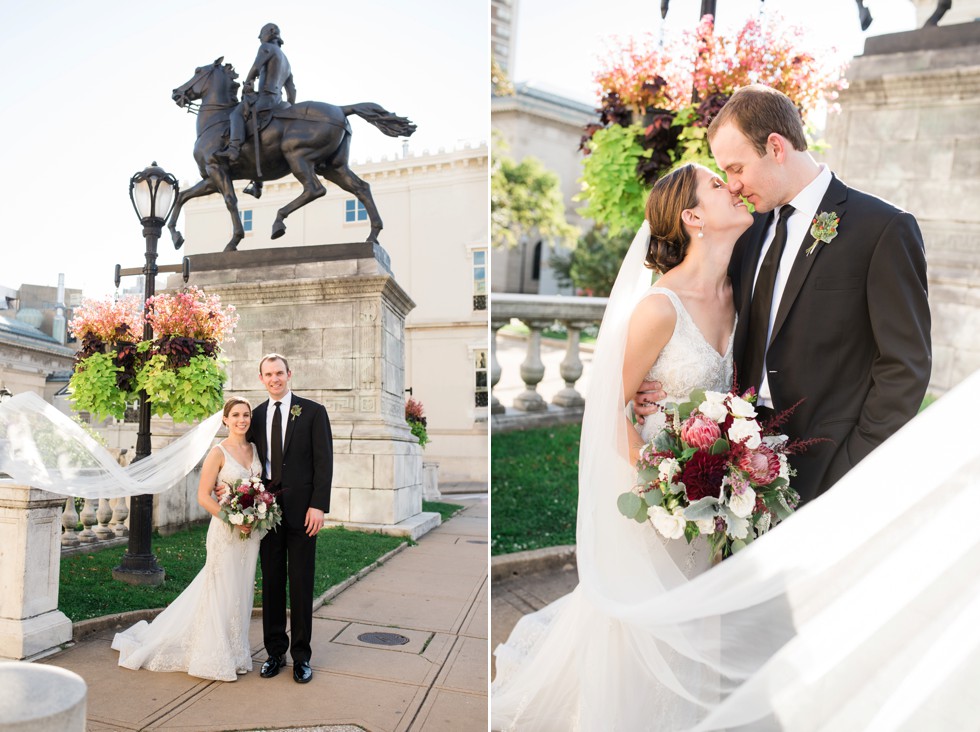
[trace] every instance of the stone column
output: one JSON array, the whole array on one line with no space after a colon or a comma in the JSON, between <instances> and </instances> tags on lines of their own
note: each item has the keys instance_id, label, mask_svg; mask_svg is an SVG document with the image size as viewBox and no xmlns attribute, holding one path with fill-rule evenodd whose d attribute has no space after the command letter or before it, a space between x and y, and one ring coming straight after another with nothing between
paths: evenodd
<instances>
[{"instance_id":1,"label":"stone column","mask_svg":"<svg viewBox=\"0 0 980 732\"><path fill-rule=\"evenodd\" d=\"M825 136L829 146L825 161L846 184L885 199L917 216L925 244L932 325L933 363L930 390L940 394L980 367L980 216L980 38L980 22L946 25L953 18L950 12L940 26L867 38L863 55L853 60L847 72L849 87L840 96L841 114L829 114Z\"/></svg>"},{"instance_id":2,"label":"stone column","mask_svg":"<svg viewBox=\"0 0 980 732\"><path fill-rule=\"evenodd\" d=\"M58 608L61 551L60 542L61 516L65 497L0 479L0 658L17 660L38 657L72 639L72 623Z\"/></svg>"},{"instance_id":3,"label":"stone column","mask_svg":"<svg viewBox=\"0 0 980 732\"><path fill-rule=\"evenodd\" d=\"M243 251L191 256L191 283L221 296L223 302L235 305L240 318L234 341L226 346L229 377L225 395L242 395L257 405L268 398L258 378L258 363L264 354L275 351L287 357L293 376L290 388L297 394L322 403L327 407L334 439L334 478L328 523L416 537L438 524L439 514L422 512L422 451L404 419L405 317L416 306L390 272L387 253L378 245L359 243Z\"/></svg>"}]
</instances>

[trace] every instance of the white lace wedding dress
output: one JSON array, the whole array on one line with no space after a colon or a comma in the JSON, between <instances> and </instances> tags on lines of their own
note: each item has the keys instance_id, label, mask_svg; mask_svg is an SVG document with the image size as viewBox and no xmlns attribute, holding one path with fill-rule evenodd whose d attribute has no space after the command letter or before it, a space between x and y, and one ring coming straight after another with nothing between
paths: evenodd
<instances>
[{"instance_id":1,"label":"white lace wedding dress","mask_svg":"<svg viewBox=\"0 0 980 732\"><path fill-rule=\"evenodd\" d=\"M220 519L212 516L206 539L207 556L204 567L188 587L151 623L141 621L115 636L111 647L119 652L119 665L127 668L166 672L185 672L194 677L224 681L235 681L238 675L251 671L252 662L248 641L248 632L253 602L256 564L261 536L254 534L246 540L239 539L239 532ZM254 446L252 462L248 468L236 462L224 447L219 445L224 455L224 464L218 475L219 481L229 484L261 473L261 464Z\"/></svg>"}]
</instances>

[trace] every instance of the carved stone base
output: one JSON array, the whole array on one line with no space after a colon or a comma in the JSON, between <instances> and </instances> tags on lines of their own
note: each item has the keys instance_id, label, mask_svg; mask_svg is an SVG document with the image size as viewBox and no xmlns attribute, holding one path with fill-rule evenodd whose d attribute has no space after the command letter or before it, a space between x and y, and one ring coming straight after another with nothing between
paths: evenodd
<instances>
[{"instance_id":1,"label":"carved stone base","mask_svg":"<svg viewBox=\"0 0 980 732\"><path fill-rule=\"evenodd\" d=\"M421 513L422 489L422 452L404 419L405 317L416 306L392 276L387 253L377 244L356 243L332 245L267 249L191 256L189 283L221 296L223 302L234 305L240 317L234 341L225 347L229 377L225 394L246 397L255 406L268 398L257 376L261 356L274 351L287 357L292 374L292 391L326 405L334 438L334 477L330 512L326 519L352 527L395 526ZM171 287L179 287L181 282L172 280Z\"/></svg>"}]
</instances>

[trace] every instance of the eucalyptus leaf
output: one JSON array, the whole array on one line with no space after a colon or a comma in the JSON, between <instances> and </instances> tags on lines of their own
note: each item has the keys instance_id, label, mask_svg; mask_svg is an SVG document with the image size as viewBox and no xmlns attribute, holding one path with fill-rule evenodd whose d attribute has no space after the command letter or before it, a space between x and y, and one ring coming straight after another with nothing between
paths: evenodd
<instances>
[{"instance_id":1,"label":"eucalyptus leaf","mask_svg":"<svg viewBox=\"0 0 980 732\"><path fill-rule=\"evenodd\" d=\"M627 492L620 495L617 500L617 506L620 512L625 516L629 518L634 518L643 506L643 500L636 494L632 492Z\"/></svg>"},{"instance_id":2,"label":"eucalyptus leaf","mask_svg":"<svg viewBox=\"0 0 980 732\"><path fill-rule=\"evenodd\" d=\"M688 401L695 406L697 406L704 402L706 398L705 390L701 389L695 389L689 394Z\"/></svg>"},{"instance_id":3,"label":"eucalyptus leaf","mask_svg":"<svg viewBox=\"0 0 980 732\"><path fill-rule=\"evenodd\" d=\"M700 535L699 529L695 523L689 522L685 525L684 535L689 545L693 539Z\"/></svg>"},{"instance_id":4,"label":"eucalyptus leaf","mask_svg":"<svg viewBox=\"0 0 980 732\"><path fill-rule=\"evenodd\" d=\"M731 544L731 550L733 554L743 549L748 545L745 541L738 539L734 539Z\"/></svg>"},{"instance_id":5,"label":"eucalyptus leaf","mask_svg":"<svg viewBox=\"0 0 980 732\"><path fill-rule=\"evenodd\" d=\"M663 504L664 494L660 489L655 489L643 493L643 498L648 506L657 506Z\"/></svg>"},{"instance_id":6,"label":"eucalyptus leaf","mask_svg":"<svg viewBox=\"0 0 980 732\"><path fill-rule=\"evenodd\" d=\"M710 454L717 455L727 453L731 448L730 443L723 438L718 438L710 449Z\"/></svg>"}]
</instances>

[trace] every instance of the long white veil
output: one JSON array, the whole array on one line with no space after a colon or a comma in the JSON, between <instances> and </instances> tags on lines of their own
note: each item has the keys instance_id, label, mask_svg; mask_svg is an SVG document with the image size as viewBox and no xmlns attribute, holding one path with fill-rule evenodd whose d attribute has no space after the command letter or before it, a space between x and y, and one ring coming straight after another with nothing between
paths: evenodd
<instances>
[{"instance_id":1,"label":"long white veil","mask_svg":"<svg viewBox=\"0 0 980 732\"><path fill-rule=\"evenodd\" d=\"M124 468L117 463L114 457L78 424L33 393L21 393L0 404L0 473L9 475L14 481L64 495L89 498L107 498L164 492L185 477L205 455L221 425L222 412L216 413L162 449Z\"/></svg>"},{"instance_id":2,"label":"long white veil","mask_svg":"<svg viewBox=\"0 0 980 732\"><path fill-rule=\"evenodd\" d=\"M573 593L519 622L510 639L496 650L498 672L491 691L491 722L494 729L535 730L977 730L979 714L973 690L980 675L980 531L976 526L980 457L973 416L980 412L980 373L972 376L936 402L862 462L834 488L738 554L688 582L648 526L629 521L618 512L615 498L632 484L633 472L627 456L621 375L628 322L634 306L651 282L642 264L648 235L644 224L624 261L602 322L586 404L580 451L577 555L580 585Z\"/></svg>"}]
</instances>

